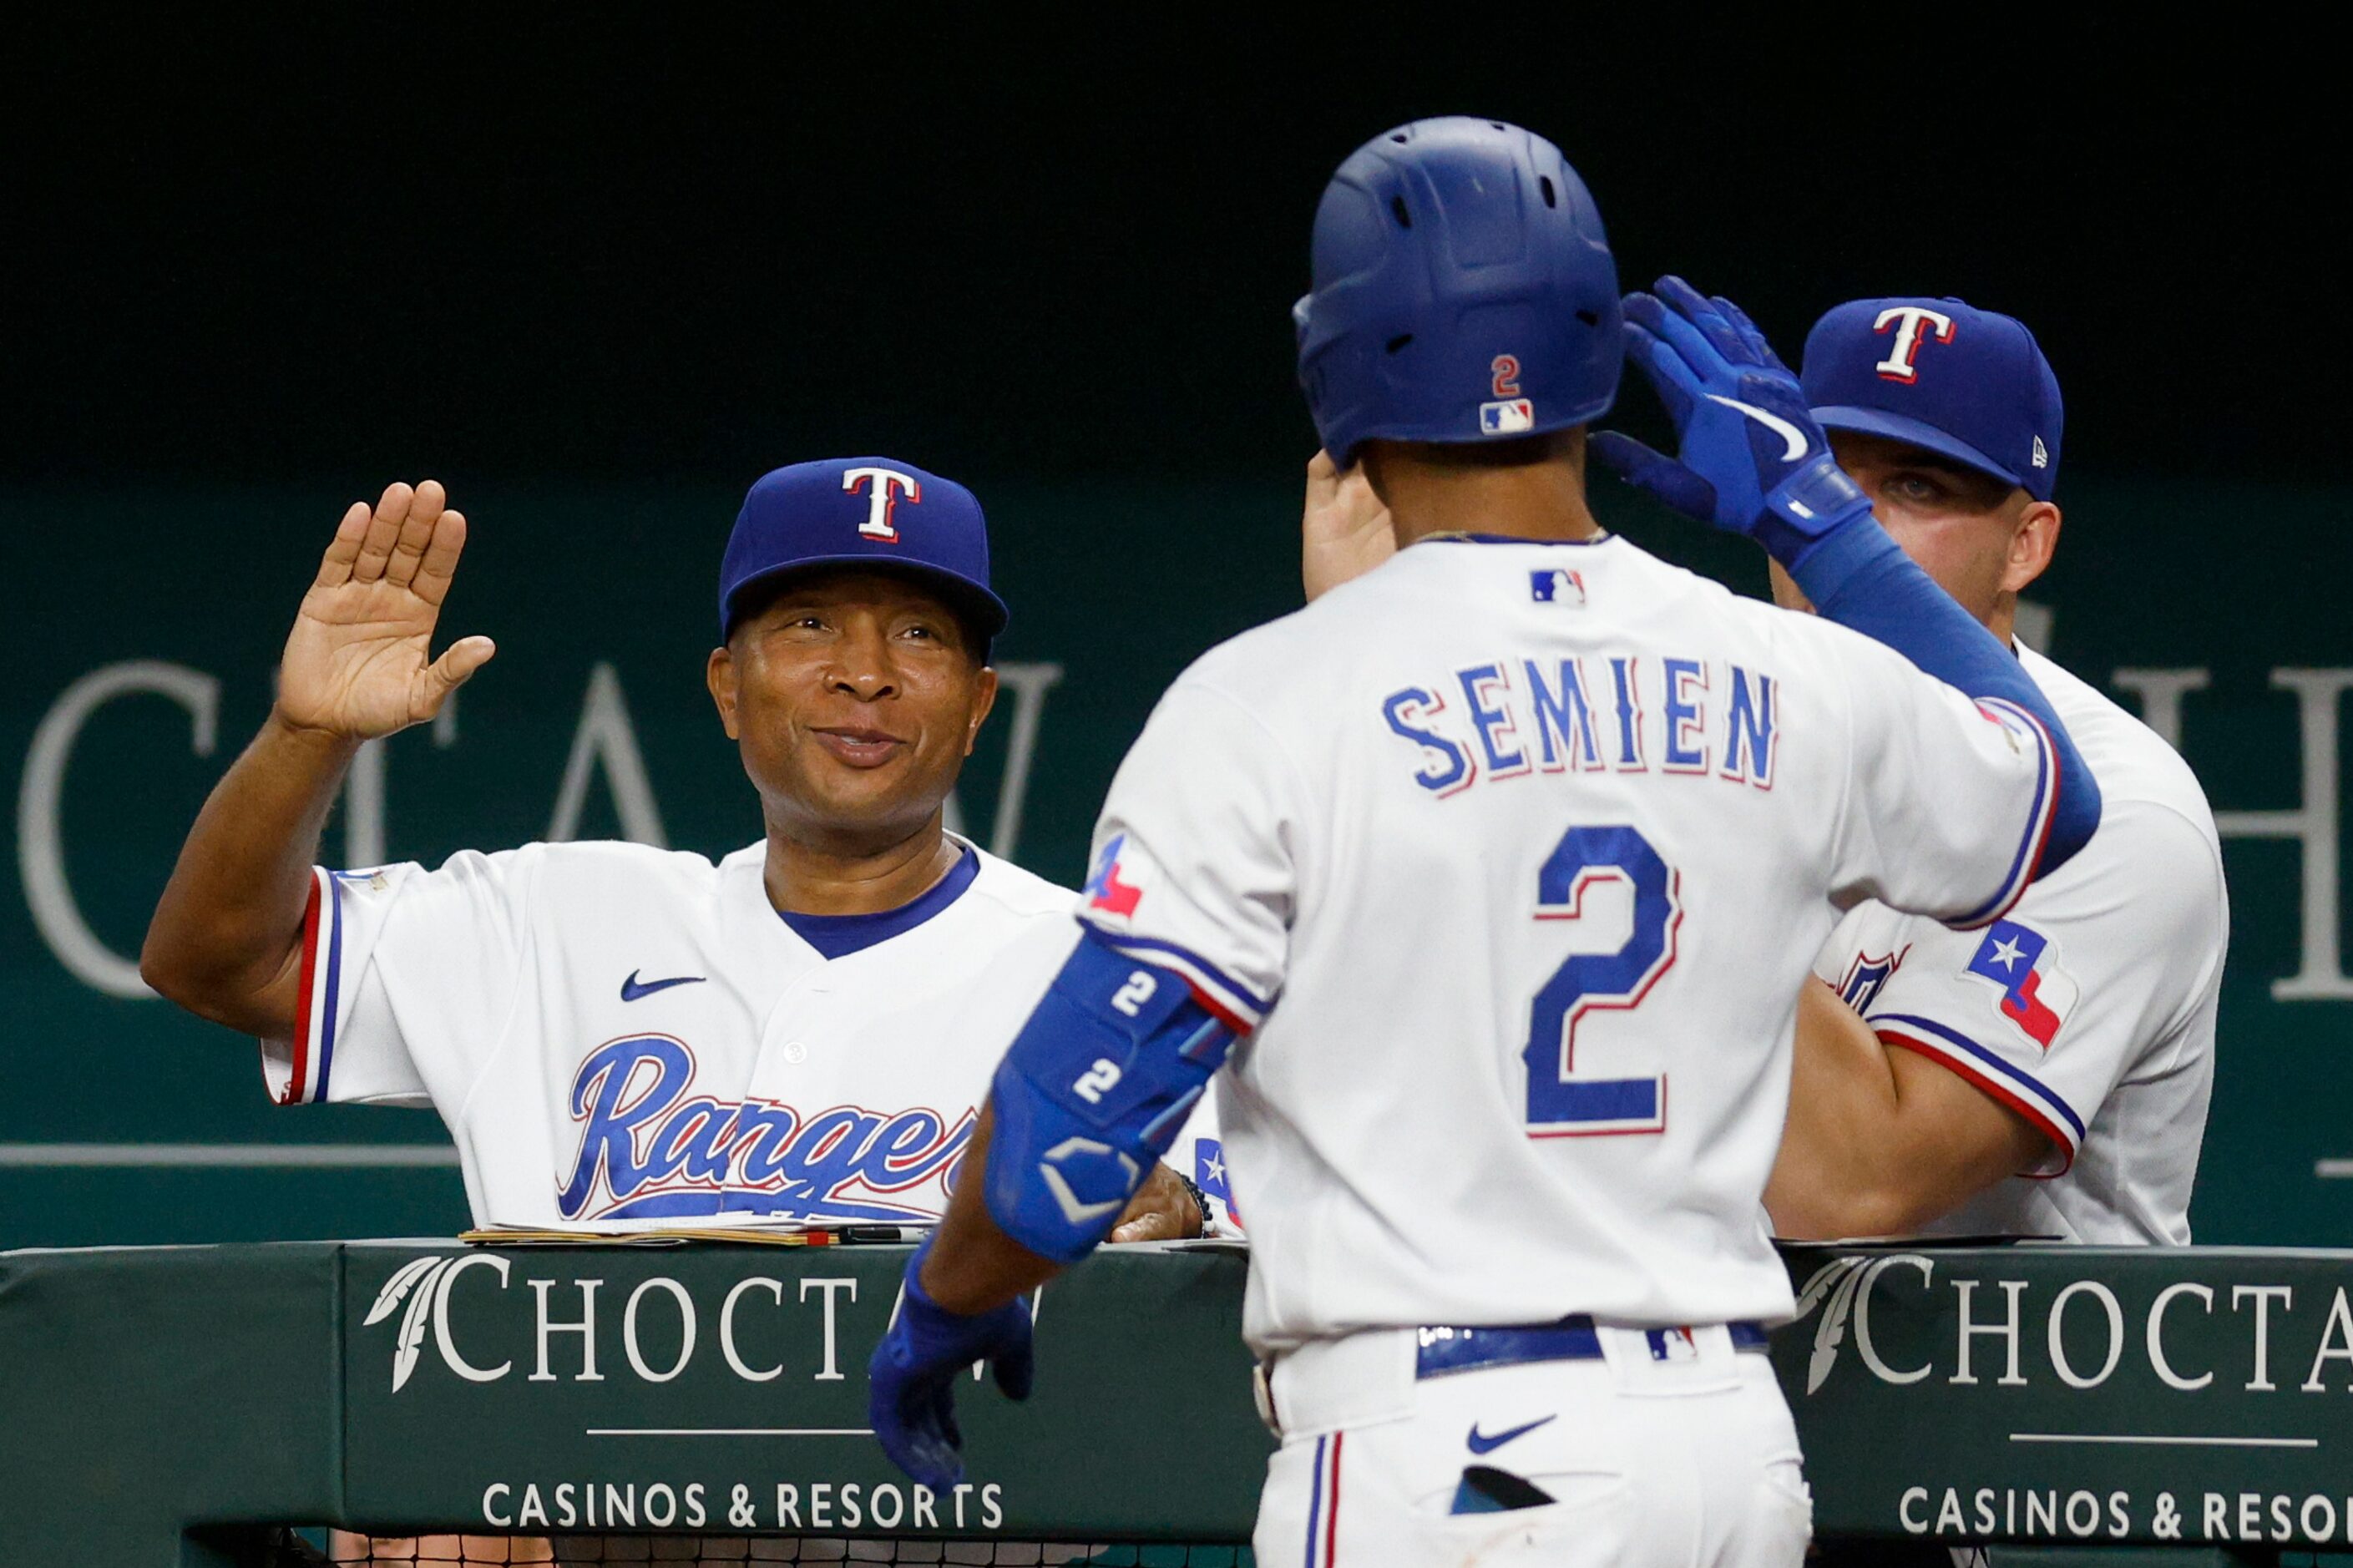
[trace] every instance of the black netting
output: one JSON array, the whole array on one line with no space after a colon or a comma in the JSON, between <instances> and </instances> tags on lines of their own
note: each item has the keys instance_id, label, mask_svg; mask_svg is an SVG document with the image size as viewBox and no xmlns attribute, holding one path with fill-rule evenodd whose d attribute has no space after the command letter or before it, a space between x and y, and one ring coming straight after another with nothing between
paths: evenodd
<instances>
[{"instance_id":1,"label":"black netting","mask_svg":"<svg viewBox=\"0 0 2353 1568\"><path fill-rule=\"evenodd\" d=\"M374 1568L378 1565L453 1568L515 1564L667 1564L685 1568L707 1564L736 1568L763 1563L857 1565L919 1564L926 1568L1255 1568L1248 1547L1176 1544L1064 1543L993 1540L797 1538L675 1535L443 1535L376 1537L340 1531L273 1531L256 1568Z\"/></svg>"}]
</instances>

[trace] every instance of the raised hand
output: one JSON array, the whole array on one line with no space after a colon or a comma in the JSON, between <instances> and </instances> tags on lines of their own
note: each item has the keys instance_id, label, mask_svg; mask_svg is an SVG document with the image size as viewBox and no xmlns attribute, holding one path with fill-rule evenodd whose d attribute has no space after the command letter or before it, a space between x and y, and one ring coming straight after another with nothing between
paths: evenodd
<instances>
[{"instance_id":1,"label":"raised hand","mask_svg":"<svg viewBox=\"0 0 2353 1568\"><path fill-rule=\"evenodd\" d=\"M433 718L450 693L489 661L496 648L486 636L462 637L433 659L429 643L464 544L467 526L462 513L446 508L443 486L430 479L417 487L394 482L373 509L358 501L345 513L301 606L281 659L277 714L288 725L354 740L374 739Z\"/></svg>"},{"instance_id":2,"label":"raised hand","mask_svg":"<svg viewBox=\"0 0 2353 1568\"><path fill-rule=\"evenodd\" d=\"M1303 580L1309 600L1381 564L1397 552L1389 512L1373 490L1360 465L1340 472L1327 453L1319 450L1308 465L1302 525Z\"/></svg>"},{"instance_id":3,"label":"raised hand","mask_svg":"<svg viewBox=\"0 0 2353 1568\"><path fill-rule=\"evenodd\" d=\"M1676 426L1681 452L1670 458L1618 432L1597 432L1588 443L1594 458L1675 510L1728 531L1751 536L1786 565L1828 533L1870 514L1869 501L1836 464L1798 382L1747 317L1727 299L1704 297L1678 277L1661 278L1656 294L1630 293L1625 302L1628 361L1648 376Z\"/></svg>"}]
</instances>

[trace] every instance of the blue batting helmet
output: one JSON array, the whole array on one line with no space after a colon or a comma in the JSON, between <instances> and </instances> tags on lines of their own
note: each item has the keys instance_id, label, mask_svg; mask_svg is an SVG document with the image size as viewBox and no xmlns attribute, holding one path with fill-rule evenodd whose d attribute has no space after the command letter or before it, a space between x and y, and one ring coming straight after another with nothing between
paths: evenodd
<instances>
[{"instance_id":1,"label":"blue batting helmet","mask_svg":"<svg viewBox=\"0 0 2353 1568\"><path fill-rule=\"evenodd\" d=\"M1325 450L1344 468L1368 438L1458 444L1532 435L1591 422L1612 405L1622 362L1622 317L1615 268L1588 190L1554 143L1504 121L1452 116L1413 122L1368 142L1341 164L1320 200L1312 240L1312 291L1295 305L1300 378Z\"/></svg>"}]
</instances>

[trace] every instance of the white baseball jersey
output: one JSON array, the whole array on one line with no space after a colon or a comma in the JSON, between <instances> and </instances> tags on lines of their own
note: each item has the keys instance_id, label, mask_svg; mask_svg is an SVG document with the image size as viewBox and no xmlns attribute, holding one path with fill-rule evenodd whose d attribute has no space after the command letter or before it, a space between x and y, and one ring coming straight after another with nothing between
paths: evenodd
<instances>
[{"instance_id":1,"label":"white baseball jersey","mask_svg":"<svg viewBox=\"0 0 2353 1568\"><path fill-rule=\"evenodd\" d=\"M2051 1140L2050 1155L2033 1170L1996 1184L1928 1228L1947 1234L2054 1235L2080 1242L2189 1244L2188 1207L2209 1106L2218 993L2227 943L2228 910L2219 843L2207 802L2189 765L2154 732L2082 680L2028 649L2020 659L2051 702L2102 788L2104 817L2091 843L1985 931L1957 932L1873 902L1850 911L1816 960L1815 970L1888 1041L1930 1057L2025 1117Z\"/></svg>"},{"instance_id":2,"label":"white baseball jersey","mask_svg":"<svg viewBox=\"0 0 2353 1568\"><path fill-rule=\"evenodd\" d=\"M1254 1241L1245 1332L1261 1353L1363 1327L1543 1321L1579 1310L1621 1323L1662 1325L1787 1317L1794 1305L1759 1206L1784 1122L1795 1003L1808 966L1841 910L1868 896L1939 918L1989 920L2007 909L2028 877L2054 800L2053 758L2039 724L1965 698L1859 634L1740 598L1614 538L1577 545L1442 538L1418 544L1301 611L1212 649L1171 687L1117 774L1100 825L1085 914L1124 951L1180 971L1208 1005L1257 1032L1236 1048L1219 1103L1240 1213Z\"/></svg>"},{"instance_id":3,"label":"white baseball jersey","mask_svg":"<svg viewBox=\"0 0 2353 1568\"><path fill-rule=\"evenodd\" d=\"M935 1220L997 1062L1077 940L1073 894L967 845L956 871L902 910L865 917L780 917L764 890L765 846L754 845L719 861L626 843L575 843L458 855L433 872L413 864L348 872L319 871L304 950L305 1002L295 1039L264 1046L265 1079L282 1103L330 1100L436 1107L455 1137L476 1222L561 1227L771 1216L841 1223Z\"/></svg>"}]
</instances>

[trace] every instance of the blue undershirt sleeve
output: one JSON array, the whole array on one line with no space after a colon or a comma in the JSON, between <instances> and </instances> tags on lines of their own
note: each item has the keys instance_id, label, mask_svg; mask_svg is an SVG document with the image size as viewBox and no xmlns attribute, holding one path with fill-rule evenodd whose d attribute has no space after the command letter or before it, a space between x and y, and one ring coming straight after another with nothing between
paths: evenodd
<instances>
[{"instance_id":1,"label":"blue undershirt sleeve","mask_svg":"<svg viewBox=\"0 0 2353 1568\"><path fill-rule=\"evenodd\" d=\"M1027 1248L1060 1264L1074 1262L1102 1242L1153 1164L1165 1153L1238 1037L1236 1029L1204 1008L1180 973L1124 955L1089 929L1013 1042L992 1080L994 1127L983 1176L986 1206L1001 1230Z\"/></svg>"},{"instance_id":2,"label":"blue undershirt sleeve","mask_svg":"<svg viewBox=\"0 0 2353 1568\"><path fill-rule=\"evenodd\" d=\"M2035 875L2039 879L2063 865L2094 836L2102 814L2098 784L2048 700L2014 656L1905 554L1874 519L1866 513L1813 541L1783 564L1822 616L1863 634L1904 655L1916 667L1973 698L2005 700L2034 716L2052 737L2058 786L2047 845Z\"/></svg>"}]
</instances>

